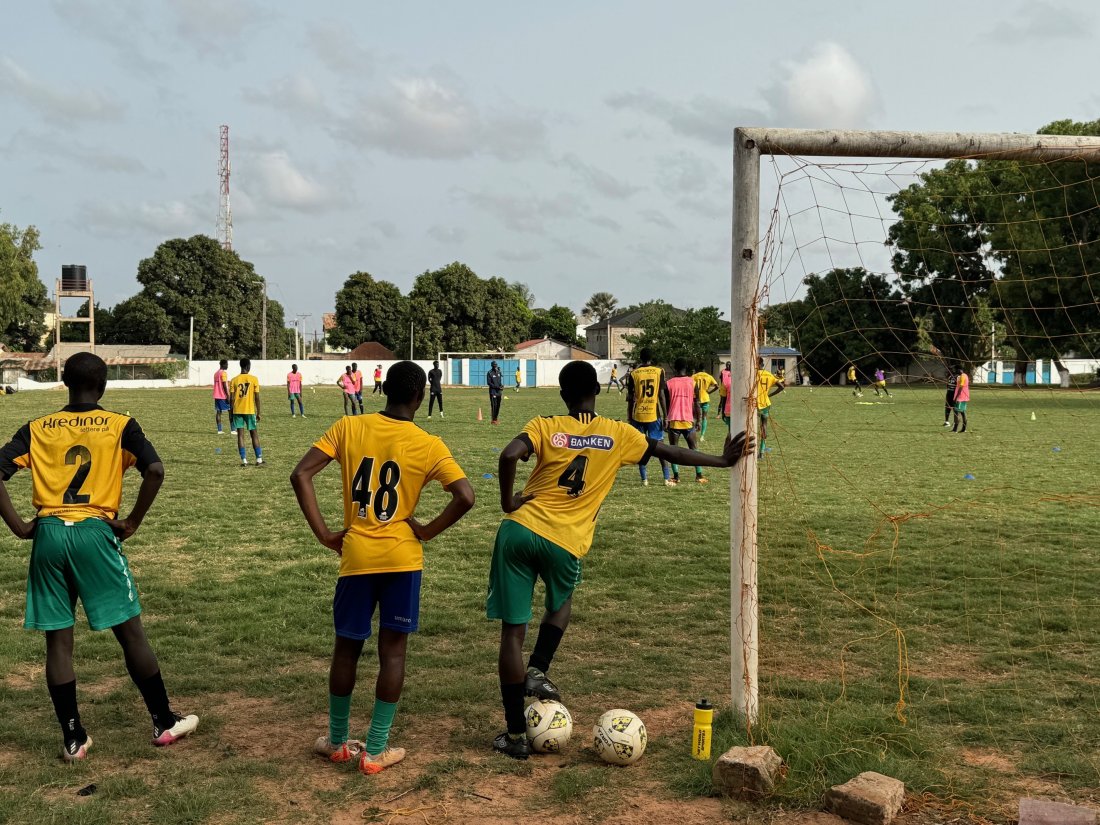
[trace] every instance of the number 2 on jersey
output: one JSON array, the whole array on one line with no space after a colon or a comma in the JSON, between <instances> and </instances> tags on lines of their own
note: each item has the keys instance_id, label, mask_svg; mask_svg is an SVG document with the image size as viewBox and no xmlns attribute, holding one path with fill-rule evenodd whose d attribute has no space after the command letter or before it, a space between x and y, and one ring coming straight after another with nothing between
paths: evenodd
<instances>
[{"instance_id":1,"label":"number 2 on jersey","mask_svg":"<svg viewBox=\"0 0 1100 825\"><path fill-rule=\"evenodd\" d=\"M399 507L399 496L397 488L401 474L400 466L394 461L390 460L383 463L380 468L378 478L378 490L372 490L373 473L375 462L374 457L363 457L352 480L351 487L351 498L358 506L357 514L359 518L366 518L370 507L378 521L387 522L393 517Z\"/></svg>"},{"instance_id":2,"label":"number 2 on jersey","mask_svg":"<svg viewBox=\"0 0 1100 825\"><path fill-rule=\"evenodd\" d=\"M92 456L88 448L82 445L77 445L70 448L65 455L65 461L66 465L78 464L77 470L64 493L63 500L65 504L87 504L90 500L90 494L81 494L80 490L84 484L91 469Z\"/></svg>"},{"instance_id":3,"label":"number 2 on jersey","mask_svg":"<svg viewBox=\"0 0 1100 825\"><path fill-rule=\"evenodd\" d=\"M570 463L559 477L558 486L566 489L570 497L578 497L583 491L586 484L585 475L588 463L588 457L580 454Z\"/></svg>"}]
</instances>

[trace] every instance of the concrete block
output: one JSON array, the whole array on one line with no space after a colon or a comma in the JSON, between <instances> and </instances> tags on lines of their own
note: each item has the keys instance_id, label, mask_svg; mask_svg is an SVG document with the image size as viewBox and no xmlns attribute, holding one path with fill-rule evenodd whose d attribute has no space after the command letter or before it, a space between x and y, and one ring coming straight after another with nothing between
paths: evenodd
<instances>
[{"instance_id":1,"label":"concrete block","mask_svg":"<svg viewBox=\"0 0 1100 825\"><path fill-rule=\"evenodd\" d=\"M770 796L778 785L786 776L787 766L775 750L768 746L732 747L715 762L712 773L715 789L724 795L745 800L753 800Z\"/></svg>"},{"instance_id":2,"label":"concrete block","mask_svg":"<svg viewBox=\"0 0 1100 825\"><path fill-rule=\"evenodd\" d=\"M1019 803L1019 825L1097 825L1097 814L1094 810L1074 805L1051 801L1026 798L1020 798Z\"/></svg>"},{"instance_id":3,"label":"concrete block","mask_svg":"<svg viewBox=\"0 0 1100 825\"><path fill-rule=\"evenodd\" d=\"M862 825L889 825L901 810L904 800L905 789L902 781L874 772L864 772L846 783L833 787L826 793L825 806L828 811Z\"/></svg>"}]
</instances>

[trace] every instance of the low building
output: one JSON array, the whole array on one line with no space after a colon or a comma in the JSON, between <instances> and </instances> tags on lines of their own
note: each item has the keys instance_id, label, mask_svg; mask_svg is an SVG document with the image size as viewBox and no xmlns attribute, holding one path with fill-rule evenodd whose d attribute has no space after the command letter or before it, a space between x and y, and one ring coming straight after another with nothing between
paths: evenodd
<instances>
[{"instance_id":1,"label":"low building","mask_svg":"<svg viewBox=\"0 0 1100 825\"><path fill-rule=\"evenodd\" d=\"M186 361L184 356L170 355L170 345L117 345L101 344L95 346L94 351L108 365L108 379L135 378L161 378L172 377L170 373L185 369ZM41 380L44 374L53 372L56 368L58 353L62 364L74 353L89 351L89 344L78 342L60 344L51 349L49 353L0 353L0 382L15 384L20 377Z\"/></svg>"},{"instance_id":2,"label":"low building","mask_svg":"<svg viewBox=\"0 0 1100 825\"><path fill-rule=\"evenodd\" d=\"M534 339L522 342L514 348L518 359L523 360L532 358L539 359L584 360L595 360L599 357L589 350L554 339L548 338Z\"/></svg>"},{"instance_id":3,"label":"low building","mask_svg":"<svg viewBox=\"0 0 1100 825\"><path fill-rule=\"evenodd\" d=\"M633 345L626 338L640 335L643 331L641 327L642 311L634 310L615 315L607 319L592 324L585 328L585 333L587 348L599 358L619 361L624 360L626 353L632 351Z\"/></svg>"},{"instance_id":4,"label":"low building","mask_svg":"<svg viewBox=\"0 0 1100 825\"><path fill-rule=\"evenodd\" d=\"M758 354L764 361L764 368L773 374L782 377L788 385L794 385L801 382L801 376L799 372L799 364L802 354L796 349L789 347L761 346L758 350ZM731 360L731 353L727 351L718 354L719 365L724 366L726 362Z\"/></svg>"}]
</instances>

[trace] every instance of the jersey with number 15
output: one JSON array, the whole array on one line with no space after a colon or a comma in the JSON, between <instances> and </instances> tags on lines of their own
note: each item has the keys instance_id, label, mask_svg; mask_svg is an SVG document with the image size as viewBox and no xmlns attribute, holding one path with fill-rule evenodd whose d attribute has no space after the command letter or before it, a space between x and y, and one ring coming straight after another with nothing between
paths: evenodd
<instances>
[{"instance_id":1,"label":"jersey with number 15","mask_svg":"<svg viewBox=\"0 0 1100 825\"><path fill-rule=\"evenodd\" d=\"M136 421L128 416L105 410L94 404L69 405L62 410L33 420L21 427L9 443L0 449L0 479L6 480L22 467L31 471L33 504L40 517L54 516L73 522L91 518L116 518L121 502L123 472L135 465L142 474L148 466L161 460Z\"/></svg>"},{"instance_id":2,"label":"jersey with number 15","mask_svg":"<svg viewBox=\"0 0 1100 825\"><path fill-rule=\"evenodd\" d=\"M423 488L431 481L439 481L444 487L466 477L441 438L422 431L414 422L392 418L380 412L366 415L340 418L313 446L341 464L344 507L344 526L348 531L343 542L339 575L414 571L423 569L423 548L406 520L414 514Z\"/></svg>"},{"instance_id":3,"label":"jersey with number 15","mask_svg":"<svg viewBox=\"0 0 1100 825\"><path fill-rule=\"evenodd\" d=\"M654 444L632 426L591 413L572 415L547 416L530 421L519 436L537 458L537 463L522 492L534 497L504 519L514 521L579 558L586 555L592 543L597 515L622 466L639 463L648 458Z\"/></svg>"},{"instance_id":4,"label":"jersey with number 15","mask_svg":"<svg viewBox=\"0 0 1100 825\"><path fill-rule=\"evenodd\" d=\"M642 423L655 422L660 416L660 393L663 371L660 367L652 366L635 367L630 376L632 383L632 398L633 406L631 417L636 421Z\"/></svg>"}]
</instances>

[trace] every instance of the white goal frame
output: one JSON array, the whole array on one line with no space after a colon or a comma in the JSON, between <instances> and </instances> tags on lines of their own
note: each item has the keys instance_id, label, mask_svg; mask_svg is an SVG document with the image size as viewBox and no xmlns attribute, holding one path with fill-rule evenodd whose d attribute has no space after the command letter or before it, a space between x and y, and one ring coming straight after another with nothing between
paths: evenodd
<instances>
[{"instance_id":1,"label":"white goal frame","mask_svg":"<svg viewBox=\"0 0 1100 825\"><path fill-rule=\"evenodd\" d=\"M986 158L1046 161L1062 159L1100 161L1100 137L950 132L853 131L738 127L733 132L733 195L731 291L731 359L735 384L731 389L731 403L739 402L746 431L756 434L755 373L757 350L760 220L760 160L762 155L787 155L803 157L830 157L927 159ZM732 707L749 726L759 718L758 646L759 636L757 497L758 470L754 455L741 461L730 479L731 647Z\"/></svg>"}]
</instances>

